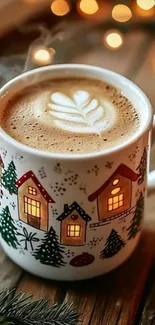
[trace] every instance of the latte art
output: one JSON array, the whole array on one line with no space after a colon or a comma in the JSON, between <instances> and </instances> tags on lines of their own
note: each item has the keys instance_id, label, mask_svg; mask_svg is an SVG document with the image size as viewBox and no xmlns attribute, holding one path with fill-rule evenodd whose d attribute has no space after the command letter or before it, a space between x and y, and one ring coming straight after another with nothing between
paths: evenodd
<instances>
[{"instance_id":1,"label":"latte art","mask_svg":"<svg viewBox=\"0 0 155 325\"><path fill-rule=\"evenodd\" d=\"M50 95L51 102L47 103L47 108L42 105L37 105L37 114L49 114L52 118L53 122L57 127L71 132L88 133L99 133L106 129L111 127L115 120L115 108L108 100L99 98L100 99L94 98L86 91L82 90L78 90L73 93L71 98L65 94L60 92L56 92Z\"/></svg>"},{"instance_id":2,"label":"latte art","mask_svg":"<svg viewBox=\"0 0 155 325\"><path fill-rule=\"evenodd\" d=\"M100 151L117 145L129 139L139 129L139 116L132 104L119 90L103 81L83 78L63 78L61 79L49 80L45 82L26 89L16 97L9 101L8 106L0 112L0 122L3 129L16 140L31 147L55 153L79 154Z\"/></svg>"}]
</instances>

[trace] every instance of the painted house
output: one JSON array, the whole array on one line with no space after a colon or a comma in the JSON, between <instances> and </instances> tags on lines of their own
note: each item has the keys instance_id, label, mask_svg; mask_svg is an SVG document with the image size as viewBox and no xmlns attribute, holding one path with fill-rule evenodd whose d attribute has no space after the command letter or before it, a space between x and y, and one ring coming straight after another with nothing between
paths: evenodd
<instances>
[{"instance_id":1,"label":"painted house","mask_svg":"<svg viewBox=\"0 0 155 325\"><path fill-rule=\"evenodd\" d=\"M62 244L76 246L84 245L86 241L86 232L87 224L91 219L79 205L75 202L73 202L69 207L66 203L64 206L64 212L56 219L61 222L61 227L60 240Z\"/></svg>"},{"instance_id":2,"label":"painted house","mask_svg":"<svg viewBox=\"0 0 155 325\"><path fill-rule=\"evenodd\" d=\"M97 204L99 220L102 220L113 216L126 211L127 210L131 207L132 197L132 183L137 181L139 175L134 172L128 167L123 164L121 164L107 181L96 191L88 197L89 201L93 202L91 201L97 200Z\"/></svg>"},{"instance_id":3,"label":"painted house","mask_svg":"<svg viewBox=\"0 0 155 325\"><path fill-rule=\"evenodd\" d=\"M4 168L4 164L1 156L0 157L0 181L1 183L2 173L2 169Z\"/></svg>"},{"instance_id":4,"label":"painted house","mask_svg":"<svg viewBox=\"0 0 155 325\"><path fill-rule=\"evenodd\" d=\"M32 171L29 171L21 177L16 183L16 186L18 190L18 205L19 219L24 222L38 229L44 230L47 231L48 229L49 209L48 205L50 204L48 203L55 203L53 199L51 197L43 187Z\"/></svg>"}]
</instances>

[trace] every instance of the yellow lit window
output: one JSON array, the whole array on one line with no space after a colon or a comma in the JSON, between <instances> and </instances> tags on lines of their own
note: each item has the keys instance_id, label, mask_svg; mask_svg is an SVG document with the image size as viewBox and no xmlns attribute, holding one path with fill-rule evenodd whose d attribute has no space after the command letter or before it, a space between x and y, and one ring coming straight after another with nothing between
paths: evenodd
<instances>
[{"instance_id":1,"label":"yellow lit window","mask_svg":"<svg viewBox=\"0 0 155 325\"><path fill-rule=\"evenodd\" d=\"M122 188L118 187L116 188L111 191L111 194L114 195L118 193L121 189Z\"/></svg>"},{"instance_id":2,"label":"yellow lit window","mask_svg":"<svg viewBox=\"0 0 155 325\"><path fill-rule=\"evenodd\" d=\"M124 194L119 194L121 195L115 196L113 197L108 199L108 210L109 212L118 208L122 207L124 204Z\"/></svg>"},{"instance_id":3,"label":"yellow lit window","mask_svg":"<svg viewBox=\"0 0 155 325\"><path fill-rule=\"evenodd\" d=\"M33 187L29 186L28 189L28 193L32 195L37 195L37 190Z\"/></svg>"},{"instance_id":4,"label":"yellow lit window","mask_svg":"<svg viewBox=\"0 0 155 325\"><path fill-rule=\"evenodd\" d=\"M80 237L81 227L80 225L67 225L67 236L70 237Z\"/></svg>"},{"instance_id":5,"label":"yellow lit window","mask_svg":"<svg viewBox=\"0 0 155 325\"><path fill-rule=\"evenodd\" d=\"M24 211L26 214L34 216L39 218L40 217L41 204L40 202L32 199L25 196L24 197Z\"/></svg>"},{"instance_id":6,"label":"yellow lit window","mask_svg":"<svg viewBox=\"0 0 155 325\"><path fill-rule=\"evenodd\" d=\"M117 185L119 181L119 179L115 179L113 182L113 185Z\"/></svg>"}]
</instances>

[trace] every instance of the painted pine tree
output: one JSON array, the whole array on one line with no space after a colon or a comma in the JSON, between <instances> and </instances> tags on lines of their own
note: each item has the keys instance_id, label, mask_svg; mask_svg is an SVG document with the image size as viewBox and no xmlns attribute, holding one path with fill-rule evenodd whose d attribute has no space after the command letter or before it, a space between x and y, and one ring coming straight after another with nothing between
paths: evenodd
<instances>
[{"instance_id":1,"label":"painted pine tree","mask_svg":"<svg viewBox=\"0 0 155 325\"><path fill-rule=\"evenodd\" d=\"M100 258L103 259L110 258L115 255L125 246L125 242L124 241L118 233L113 229L112 230L108 238L107 237L105 248L101 251Z\"/></svg>"},{"instance_id":2,"label":"painted pine tree","mask_svg":"<svg viewBox=\"0 0 155 325\"><path fill-rule=\"evenodd\" d=\"M16 249L19 244L17 238L17 229L15 226L14 221L11 216L8 206L6 206L6 207L2 209L2 211L0 215L0 233L4 241L10 246L11 246Z\"/></svg>"},{"instance_id":3,"label":"painted pine tree","mask_svg":"<svg viewBox=\"0 0 155 325\"><path fill-rule=\"evenodd\" d=\"M128 230L128 239L136 238L135 237L140 230L141 228L141 223L143 218L144 208L144 197L142 193L143 192L141 192L136 204L136 207L133 218L129 227L127 230Z\"/></svg>"},{"instance_id":4,"label":"painted pine tree","mask_svg":"<svg viewBox=\"0 0 155 325\"><path fill-rule=\"evenodd\" d=\"M42 242L41 245L37 248L33 254L33 256L43 264L50 265L56 267L60 267L65 265L65 263L63 260L63 255L62 255L64 251L62 247L60 245L58 241L58 236L52 226L49 231L45 233L45 236L43 240L42 238Z\"/></svg>"},{"instance_id":5,"label":"painted pine tree","mask_svg":"<svg viewBox=\"0 0 155 325\"><path fill-rule=\"evenodd\" d=\"M143 154L140 161L139 166L138 165L137 169L139 172L138 184L140 185L144 181L146 173L147 165L147 152L145 147L143 153Z\"/></svg>"},{"instance_id":6,"label":"painted pine tree","mask_svg":"<svg viewBox=\"0 0 155 325\"><path fill-rule=\"evenodd\" d=\"M13 161L12 160L9 164L7 169L6 169L2 175L2 185L8 190L11 195L13 194L17 194L17 189L15 185L16 181L17 181L17 177L16 168Z\"/></svg>"}]
</instances>

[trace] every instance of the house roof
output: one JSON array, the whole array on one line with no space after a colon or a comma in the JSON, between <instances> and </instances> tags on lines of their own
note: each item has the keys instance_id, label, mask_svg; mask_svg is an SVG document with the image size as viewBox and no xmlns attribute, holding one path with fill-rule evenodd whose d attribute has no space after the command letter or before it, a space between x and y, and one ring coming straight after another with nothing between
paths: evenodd
<instances>
[{"instance_id":1,"label":"house roof","mask_svg":"<svg viewBox=\"0 0 155 325\"><path fill-rule=\"evenodd\" d=\"M45 198L47 202L51 203L55 203L55 202L52 198L47 192L36 177L32 171L29 171L23 175L16 183L15 186L18 188L26 181L30 178L31 178L44 198Z\"/></svg>"},{"instance_id":2,"label":"house roof","mask_svg":"<svg viewBox=\"0 0 155 325\"><path fill-rule=\"evenodd\" d=\"M69 213L72 213L75 209L81 217L82 218L86 221L90 221L91 219L92 218L88 216L83 209L79 206L77 202L73 202L70 206L66 208L64 212L57 218L58 221L62 221L63 220L71 214Z\"/></svg>"},{"instance_id":3,"label":"house roof","mask_svg":"<svg viewBox=\"0 0 155 325\"><path fill-rule=\"evenodd\" d=\"M88 197L89 202L90 201L94 201L103 191L111 182L115 176L115 175L119 175L118 174L124 177L129 179L134 182L139 178L139 174L137 174L130 169L130 168L123 164L121 164L115 171L107 181L96 191Z\"/></svg>"},{"instance_id":4,"label":"house roof","mask_svg":"<svg viewBox=\"0 0 155 325\"><path fill-rule=\"evenodd\" d=\"M1 155L0 157L0 163L1 167L4 167L4 165Z\"/></svg>"}]
</instances>

